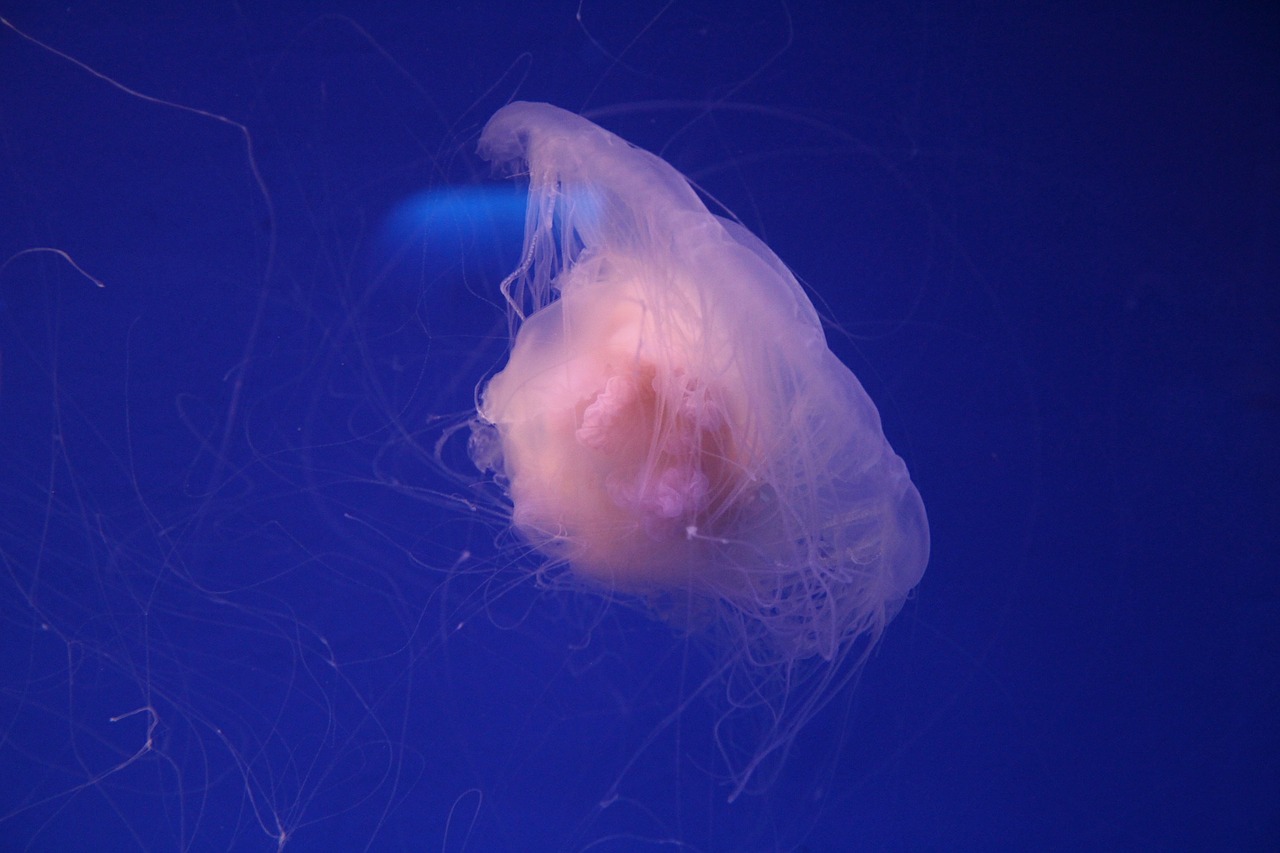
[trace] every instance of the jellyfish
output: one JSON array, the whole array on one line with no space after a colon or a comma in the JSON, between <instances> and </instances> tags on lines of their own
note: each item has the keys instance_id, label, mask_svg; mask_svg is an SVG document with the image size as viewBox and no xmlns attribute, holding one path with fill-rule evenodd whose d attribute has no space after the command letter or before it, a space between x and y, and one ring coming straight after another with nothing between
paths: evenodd
<instances>
[{"instance_id":1,"label":"jellyfish","mask_svg":"<svg viewBox=\"0 0 1280 853\"><path fill-rule=\"evenodd\" d=\"M805 660L837 664L854 650L871 648L922 577L930 551L926 511L904 463L886 441L877 409L854 374L828 348L818 313L793 274L765 244L737 222L711 213L686 178L665 162L577 115L547 104L516 102L499 109L482 131L478 153L502 171L529 179L523 247L518 266L502 283L512 335L506 363L479 387L469 453L505 492L515 533L543 558L541 572L559 569L588 587L635 601L688 630L715 625L744 666L764 673L790 670Z\"/></svg>"}]
</instances>

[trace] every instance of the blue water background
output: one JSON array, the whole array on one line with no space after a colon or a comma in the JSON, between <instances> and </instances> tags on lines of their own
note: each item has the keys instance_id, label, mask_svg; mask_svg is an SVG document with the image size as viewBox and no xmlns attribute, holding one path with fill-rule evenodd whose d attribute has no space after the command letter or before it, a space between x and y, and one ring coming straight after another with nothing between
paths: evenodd
<instances>
[{"instance_id":1,"label":"blue water background","mask_svg":"<svg viewBox=\"0 0 1280 853\"><path fill-rule=\"evenodd\" d=\"M1275 849L1280 840L1280 80L1277 17L1258 4L639 3L5 4L2 15L44 47L0 28L0 274L0 850L703 850ZM767 788L729 803L710 729L725 695L701 684L716 651L626 607L535 585L528 556L473 487L460 440L435 444L471 407L476 382L502 364L506 327L496 286L518 256L522 216L518 185L492 175L473 151L485 119L510 98L555 102L662 156L764 239L810 288L834 349L864 382L925 500L934 537L930 569L860 677L806 726Z\"/></svg>"}]
</instances>

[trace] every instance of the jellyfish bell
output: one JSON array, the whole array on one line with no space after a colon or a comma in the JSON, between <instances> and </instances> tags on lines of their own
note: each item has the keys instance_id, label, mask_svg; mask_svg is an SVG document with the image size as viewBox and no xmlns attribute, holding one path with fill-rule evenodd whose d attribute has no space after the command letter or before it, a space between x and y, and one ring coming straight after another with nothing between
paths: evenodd
<instances>
[{"instance_id":1,"label":"jellyfish bell","mask_svg":"<svg viewBox=\"0 0 1280 853\"><path fill-rule=\"evenodd\" d=\"M576 115L546 104L517 102L498 110L481 133L480 156L529 181L523 252L517 269L503 282L513 337L506 365L480 387L471 458L506 490L515 531L553 565L594 588L662 605L662 616L694 624L718 623L742 647L737 656L759 681L809 660L840 664L854 649L869 650L924 573L930 547L925 510L904 464L887 443L877 411L855 376L827 347L818 314L794 276L762 242L737 223L712 214L674 167Z\"/></svg>"}]
</instances>

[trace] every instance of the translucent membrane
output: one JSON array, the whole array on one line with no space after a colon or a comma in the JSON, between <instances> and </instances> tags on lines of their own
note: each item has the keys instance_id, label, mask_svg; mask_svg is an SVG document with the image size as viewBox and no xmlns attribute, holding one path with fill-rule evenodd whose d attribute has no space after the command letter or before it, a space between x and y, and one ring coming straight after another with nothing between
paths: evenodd
<instances>
[{"instance_id":1,"label":"translucent membrane","mask_svg":"<svg viewBox=\"0 0 1280 853\"><path fill-rule=\"evenodd\" d=\"M496 112L481 135L480 155L514 174L528 174L529 194L522 261L502 286L510 307L513 341L508 362L481 390L471 452L478 467L492 471L511 499L513 525L523 539L574 577L605 590L640 596L666 618L698 625L716 619L743 643L743 660L772 667L815 656L835 661L861 640L873 642L923 575L930 547L925 510L903 462L885 440L877 410L854 375L828 350L817 313L795 278L769 248L740 225L710 213L685 179L669 165L574 114L545 104L513 103Z\"/></svg>"}]
</instances>

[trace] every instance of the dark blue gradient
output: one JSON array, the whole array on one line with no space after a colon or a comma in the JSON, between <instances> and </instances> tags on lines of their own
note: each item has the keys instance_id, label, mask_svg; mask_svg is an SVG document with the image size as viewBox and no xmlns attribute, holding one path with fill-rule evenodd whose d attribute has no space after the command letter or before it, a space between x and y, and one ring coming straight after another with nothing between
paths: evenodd
<instances>
[{"instance_id":1,"label":"dark blue gradient","mask_svg":"<svg viewBox=\"0 0 1280 853\"><path fill-rule=\"evenodd\" d=\"M1275 849L1280 840L1280 129L1277 19L1260 4L1080 4L488 3L281 3L3 5L0 56L0 849L15 850L795 851L1058 849ZM498 284L517 261L524 222L519 184L489 173L474 151L483 122L513 98L562 105L666 159L771 246L813 293L833 348L864 383L929 510L933 548L929 570L862 673L733 804L711 730L732 696L711 676L719 639L680 636L631 605L535 585L533 564L464 453L476 385L503 364L507 329Z\"/></svg>"}]
</instances>

